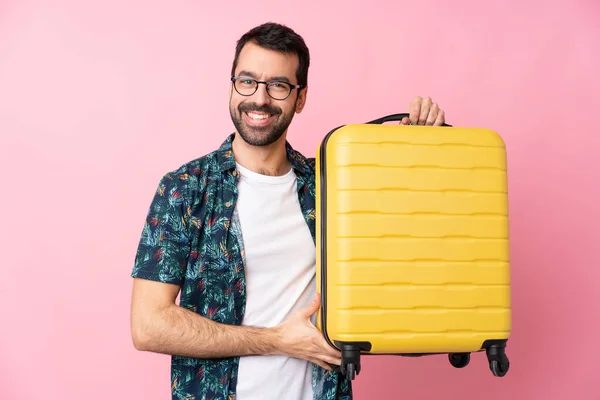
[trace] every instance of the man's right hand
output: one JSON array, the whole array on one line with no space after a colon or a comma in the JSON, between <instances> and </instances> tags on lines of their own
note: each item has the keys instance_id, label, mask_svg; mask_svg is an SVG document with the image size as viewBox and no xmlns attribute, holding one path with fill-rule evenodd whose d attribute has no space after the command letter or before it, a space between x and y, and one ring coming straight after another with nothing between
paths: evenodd
<instances>
[{"instance_id":1,"label":"man's right hand","mask_svg":"<svg viewBox=\"0 0 600 400\"><path fill-rule=\"evenodd\" d=\"M285 321L274 328L276 340L276 353L296 358L307 360L316 364L330 371L332 369L328 364L341 366L341 355L340 351L330 346L325 339L322 333L311 323L310 318L318 311L320 304L320 298L318 293L313 300L308 306L292 315Z\"/></svg>"},{"instance_id":2,"label":"man's right hand","mask_svg":"<svg viewBox=\"0 0 600 400\"><path fill-rule=\"evenodd\" d=\"M307 360L331 371L328 364L340 366L341 362L341 353L329 345L320 331L309 320L319 310L320 302L318 295L311 304L294 314L281 324L271 328L260 328L248 326L236 326L216 322L175 304L175 300L179 290L179 286L135 278L133 287L131 320L132 338L137 350L197 358L219 358L239 356L266 355L279 354Z\"/></svg>"}]
</instances>

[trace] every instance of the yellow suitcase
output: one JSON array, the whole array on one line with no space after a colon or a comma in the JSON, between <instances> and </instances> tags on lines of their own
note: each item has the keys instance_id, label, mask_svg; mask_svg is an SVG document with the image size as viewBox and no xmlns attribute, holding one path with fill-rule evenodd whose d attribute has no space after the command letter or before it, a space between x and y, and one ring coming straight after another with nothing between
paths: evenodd
<instances>
[{"instance_id":1,"label":"yellow suitcase","mask_svg":"<svg viewBox=\"0 0 600 400\"><path fill-rule=\"evenodd\" d=\"M363 124L344 125L329 132L320 144L316 156L317 214L317 286L322 302L317 318L317 326L330 344L342 351L341 372L352 380L360 372L360 355L390 355L413 356L444 353L454 367L461 368L469 364L471 352L485 351L491 371L496 376L504 376L510 365L505 350L511 327L506 149L502 138L493 130L478 128L403 126L383 122L398 121L409 114L394 114Z\"/></svg>"}]
</instances>

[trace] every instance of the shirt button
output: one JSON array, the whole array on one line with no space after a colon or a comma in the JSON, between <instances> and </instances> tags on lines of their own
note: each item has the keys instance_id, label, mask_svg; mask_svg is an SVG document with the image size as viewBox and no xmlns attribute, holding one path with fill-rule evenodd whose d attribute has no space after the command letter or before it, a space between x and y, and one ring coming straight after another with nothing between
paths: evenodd
<instances>
[{"instance_id":1,"label":"shirt button","mask_svg":"<svg viewBox=\"0 0 600 400\"><path fill-rule=\"evenodd\" d=\"M225 203L226 208L227 207L230 207L231 205L231 204L229 201Z\"/></svg>"}]
</instances>

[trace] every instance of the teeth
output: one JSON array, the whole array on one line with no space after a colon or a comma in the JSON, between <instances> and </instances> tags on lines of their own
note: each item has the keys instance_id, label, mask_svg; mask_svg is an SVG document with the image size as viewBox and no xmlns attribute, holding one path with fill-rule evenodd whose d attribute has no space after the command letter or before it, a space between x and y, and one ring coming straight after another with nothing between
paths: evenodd
<instances>
[{"instance_id":1,"label":"teeth","mask_svg":"<svg viewBox=\"0 0 600 400\"><path fill-rule=\"evenodd\" d=\"M270 117L270 114L254 113L250 113L252 112L246 114L251 118L255 120L261 120Z\"/></svg>"}]
</instances>

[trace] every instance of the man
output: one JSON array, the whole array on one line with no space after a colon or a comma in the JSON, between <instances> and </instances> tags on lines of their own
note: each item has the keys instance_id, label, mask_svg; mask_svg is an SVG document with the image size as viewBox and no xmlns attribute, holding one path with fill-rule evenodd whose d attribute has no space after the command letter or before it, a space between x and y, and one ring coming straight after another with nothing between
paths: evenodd
<instances>
[{"instance_id":1,"label":"man","mask_svg":"<svg viewBox=\"0 0 600 400\"><path fill-rule=\"evenodd\" d=\"M309 52L302 38L285 26L269 23L252 29L238 41L232 68L230 111L235 130L217 150L185 164L162 177L150 207L135 259L131 323L135 349L172 355L171 384L173 399L233 399L242 400L297 399L340 400L353 398L350 381L329 367L340 364L341 353L330 347L315 327L313 317L320 305L315 286L315 159L307 159L288 145L287 130L295 113L301 113L306 102ZM416 97L410 105L411 118L401 123L442 125L445 113L429 100ZM179 292L181 296L179 307L175 302Z\"/></svg>"}]
</instances>

